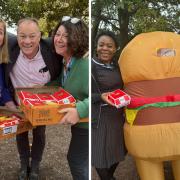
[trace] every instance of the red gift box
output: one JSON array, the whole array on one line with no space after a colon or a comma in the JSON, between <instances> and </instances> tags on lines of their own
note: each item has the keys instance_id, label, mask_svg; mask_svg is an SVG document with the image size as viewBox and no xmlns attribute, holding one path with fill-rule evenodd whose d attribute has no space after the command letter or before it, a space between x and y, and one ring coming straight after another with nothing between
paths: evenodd
<instances>
[{"instance_id":1,"label":"red gift box","mask_svg":"<svg viewBox=\"0 0 180 180\"><path fill-rule=\"evenodd\" d=\"M58 104L69 104L77 102L76 101L73 96L70 96L68 97L58 101Z\"/></svg>"},{"instance_id":2,"label":"red gift box","mask_svg":"<svg viewBox=\"0 0 180 180\"><path fill-rule=\"evenodd\" d=\"M66 104L75 103L76 101L74 97L69 93L63 89L62 89L59 91L54 93L53 96L59 104Z\"/></svg>"},{"instance_id":3,"label":"red gift box","mask_svg":"<svg viewBox=\"0 0 180 180\"><path fill-rule=\"evenodd\" d=\"M35 94L31 92L26 91L22 91L18 92L18 96L20 100L21 100L24 105L35 105L33 106L41 105L45 104L49 102L54 102L60 104L68 104L75 103L76 101L74 97L69 93L63 89L60 89L60 90L51 95L52 94ZM43 102L45 103L42 103Z\"/></svg>"},{"instance_id":4,"label":"red gift box","mask_svg":"<svg viewBox=\"0 0 180 180\"><path fill-rule=\"evenodd\" d=\"M3 116L4 120L0 122L0 128L3 128L17 125L19 124L20 117L19 119L18 117L13 115L14 116L8 117L4 117Z\"/></svg>"},{"instance_id":5,"label":"red gift box","mask_svg":"<svg viewBox=\"0 0 180 180\"><path fill-rule=\"evenodd\" d=\"M8 138L12 138L13 137L17 134L28 131L28 130L32 129L32 125L27 120L23 119L17 115L15 114L10 114L10 112L6 110L4 110L3 110L1 115L0 113L0 139Z\"/></svg>"},{"instance_id":6,"label":"red gift box","mask_svg":"<svg viewBox=\"0 0 180 180\"><path fill-rule=\"evenodd\" d=\"M112 92L108 95L108 100L109 100L118 108L126 106L129 104L131 99L130 96L121 90L119 89L116 90Z\"/></svg>"},{"instance_id":7,"label":"red gift box","mask_svg":"<svg viewBox=\"0 0 180 180\"><path fill-rule=\"evenodd\" d=\"M20 91L19 93L18 91L18 97L21 98L19 99L23 101L26 100L38 100L38 98L36 94L30 92L24 91Z\"/></svg>"},{"instance_id":8,"label":"red gift box","mask_svg":"<svg viewBox=\"0 0 180 180\"><path fill-rule=\"evenodd\" d=\"M37 94L37 98L38 97L40 101L55 101L54 97L52 95L48 94Z\"/></svg>"},{"instance_id":9,"label":"red gift box","mask_svg":"<svg viewBox=\"0 0 180 180\"><path fill-rule=\"evenodd\" d=\"M58 111L61 109L66 108L75 107L75 100L73 96L69 93L63 89L58 87L54 88L46 87L42 87L44 88L34 89L29 89L30 92L35 94L37 98L38 99L22 99L20 105L21 109L24 113L26 119L30 121L33 126L57 124L61 120L64 115L65 114L60 114ZM20 89L20 91L17 90L17 96L19 92L24 90ZM26 91L24 92L28 91L28 89L23 91Z\"/></svg>"}]
</instances>

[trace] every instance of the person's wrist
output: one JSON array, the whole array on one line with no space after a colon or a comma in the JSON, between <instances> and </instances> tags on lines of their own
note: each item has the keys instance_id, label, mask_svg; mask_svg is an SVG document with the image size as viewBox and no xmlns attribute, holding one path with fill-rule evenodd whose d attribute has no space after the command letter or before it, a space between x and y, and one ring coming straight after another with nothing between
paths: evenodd
<instances>
[{"instance_id":1,"label":"person's wrist","mask_svg":"<svg viewBox=\"0 0 180 180\"><path fill-rule=\"evenodd\" d=\"M13 101L9 101L5 103L5 106L11 109L16 109L16 106Z\"/></svg>"}]
</instances>

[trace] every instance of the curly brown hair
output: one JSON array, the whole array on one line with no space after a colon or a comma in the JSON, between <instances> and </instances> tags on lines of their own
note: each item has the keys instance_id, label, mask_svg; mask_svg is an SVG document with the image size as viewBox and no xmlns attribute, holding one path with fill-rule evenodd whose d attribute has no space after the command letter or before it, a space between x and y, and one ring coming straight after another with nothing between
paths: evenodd
<instances>
[{"instance_id":1,"label":"curly brown hair","mask_svg":"<svg viewBox=\"0 0 180 180\"><path fill-rule=\"evenodd\" d=\"M80 58L88 51L89 47L89 34L87 25L81 20L80 19L77 23L73 23L72 24L71 19L64 21L59 22L54 31L53 36L53 43L54 41L54 37L58 29L61 25L65 28L68 34L68 48L74 57Z\"/></svg>"}]
</instances>

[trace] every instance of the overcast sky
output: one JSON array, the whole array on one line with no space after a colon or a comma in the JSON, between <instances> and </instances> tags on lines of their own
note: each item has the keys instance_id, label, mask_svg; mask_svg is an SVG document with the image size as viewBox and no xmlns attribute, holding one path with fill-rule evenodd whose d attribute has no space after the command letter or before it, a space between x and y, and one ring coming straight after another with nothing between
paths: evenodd
<instances>
[{"instance_id":1,"label":"overcast sky","mask_svg":"<svg viewBox=\"0 0 180 180\"><path fill-rule=\"evenodd\" d=\"M16 34L16 27L7 27L7 31L11 33Z\"/></svg>"}]
</instances>

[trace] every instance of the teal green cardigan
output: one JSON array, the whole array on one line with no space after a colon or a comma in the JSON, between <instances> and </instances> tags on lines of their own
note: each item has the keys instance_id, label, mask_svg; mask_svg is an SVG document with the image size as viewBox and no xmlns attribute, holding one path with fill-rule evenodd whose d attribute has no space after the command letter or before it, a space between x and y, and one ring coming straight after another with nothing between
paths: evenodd
<instances>
[{"instance_id":1,"label":"teal green cardigan","mask_svg":"<svg viewBox=\"0 0 180 180\"><path fill-rule=\"evenodd\" d=\"M88 57L79 59L74 58L73 57L74 61L68 76L66 80L63 88L73 95L73 97L77 100L76 105L77 110L80 118L85 118L89 116L89 64ZM60 74L60 75L56 80L49 83L48 84L48 85L52 85L59 86L61 83L61 78L62 74ZM82 122L84 123L77 123L75 126L83 128L88 128L88 123Z\"/></svg>"}]
</instances>

